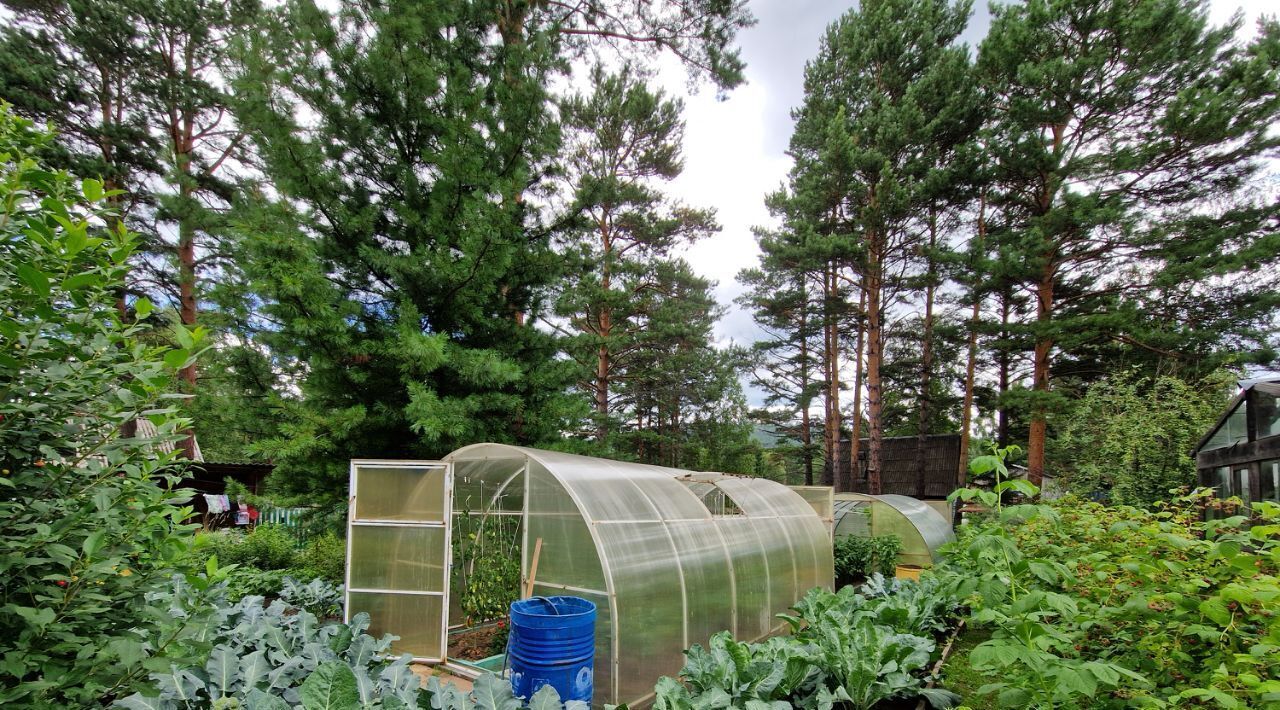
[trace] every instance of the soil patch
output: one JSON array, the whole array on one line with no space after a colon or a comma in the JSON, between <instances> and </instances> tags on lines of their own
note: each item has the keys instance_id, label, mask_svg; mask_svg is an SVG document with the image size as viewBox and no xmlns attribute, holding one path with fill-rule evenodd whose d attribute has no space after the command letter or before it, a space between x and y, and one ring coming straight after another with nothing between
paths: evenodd
<instances>
[{"instance_id":1,"label":"soil patch","mask_svg":"<svg viewBox=\"0 0 1280 710\"><path fill-rule=\"evenodd\" d=\"M471 661L481 660L502 652L502 649L493 650L498 638L505 638L506 627L500 627L495 623L451 633L448 640L448 654L449 658Z\"/></svg>"}]
</instances>

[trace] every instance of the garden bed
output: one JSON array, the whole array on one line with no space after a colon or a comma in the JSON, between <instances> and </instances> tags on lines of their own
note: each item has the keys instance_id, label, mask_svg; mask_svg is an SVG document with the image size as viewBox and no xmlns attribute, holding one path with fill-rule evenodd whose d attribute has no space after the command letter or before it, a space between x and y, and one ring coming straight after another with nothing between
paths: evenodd
<instances>
[{"instance_id":1,"label":"garden bed","mask_svg":"<svg viewBox=\"0 0 1280 710\"><path fill-rule=\"evenodd\" d=\"M480 661L496 655L500 655L505 651L506 639L506 625L502 622L492 622L478 626L451 632L448 638L448 657L453 660L472 661Z\"/></svg>"}]
</instances>

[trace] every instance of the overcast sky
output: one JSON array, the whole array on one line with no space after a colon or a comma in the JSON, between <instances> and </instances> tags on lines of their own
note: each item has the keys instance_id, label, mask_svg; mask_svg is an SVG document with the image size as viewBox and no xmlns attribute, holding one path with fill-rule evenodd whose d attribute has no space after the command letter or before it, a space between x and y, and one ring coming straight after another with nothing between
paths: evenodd
<instances>
[{"instance_id":1,"label":"overcast sky","mask_svg":"<svg viewBox=\"0 0 1280 710\"><path fill-rule=\"evenodd\" d=\"M793 125L789 112L803 100L802 79L805 62L816 54L825 27L850 7L850 3L827 0L751 0L750 5L759 22L739 36L748 82L730 93L722 102L707 88L692 96L686 95L683 69L666 67L660 76L668 91L684 98L686 105L685 172L670 186L673 193L692 206L716 208L723 231L691 247L685 255L697 272L718 282L716 296L730 310L720 323L717 334L722 342L751 343L759 335L749 314L732 303L743 290L735 278L739 270L758 264L758 252L751 230L753 226L773 224L763 204L764 195L782 185L791 164L785 153ZM1211 20L1220 24L1239 9L1248 18L1245 31L1273 0L1211 0ZM964 41L974 47L985 34L990 20L986 2L979 1Z\"/></svg>"}]
</instances>

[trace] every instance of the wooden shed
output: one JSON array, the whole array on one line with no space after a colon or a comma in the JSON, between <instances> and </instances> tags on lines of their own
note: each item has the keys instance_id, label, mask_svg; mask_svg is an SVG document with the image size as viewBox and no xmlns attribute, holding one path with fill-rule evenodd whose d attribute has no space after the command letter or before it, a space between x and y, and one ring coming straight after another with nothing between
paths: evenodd
<instances>
[{"instance_id":1,"label":"wooden shed","mask_svg":"<svg viewBox=\"0 0 1280 710\"><path fill-rule=\"evenodd\" d=\"M922 446L917 436L891 437L883 439L881 474L882 494L901 495L928 500L944 499L957 488L961 438L959 434L926 435ZM853 492L869 494L866 457L869 446L868 439L860 439L858 467L853 473ZM847 472L849 463L848 457L842 457L843 472ZM849 451L849 443L847 439L841 443L842 451Z\"/></svg>"}]
</instances>

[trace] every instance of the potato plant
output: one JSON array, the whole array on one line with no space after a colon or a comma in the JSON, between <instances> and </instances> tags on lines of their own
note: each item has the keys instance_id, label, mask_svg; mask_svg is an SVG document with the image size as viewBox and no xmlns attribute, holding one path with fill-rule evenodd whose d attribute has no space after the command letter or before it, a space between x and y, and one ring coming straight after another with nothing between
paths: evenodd
<instances>
[{"instance_id":1,"label":"potato plant","mask_svg":"<svg viewBox=\"0 0 1280 710\"><path fill-rule=\"evenodd\" d=\"M1049 504L1006 507L986 521L966 528L940 573L952 577L968 596L973 622L993 628L993 638L973 649L971 665L993 680L986 688L1002 706L1178 707L1202 704L1223 708L1270 707L1280 704L1280 506L1255 502L1253 522L1241 516L1206 522L1201 520L1204 493L1179 499L1155 511L1126 507L1108 507L1071 498Z\"/></svg>"}]
</instances>

